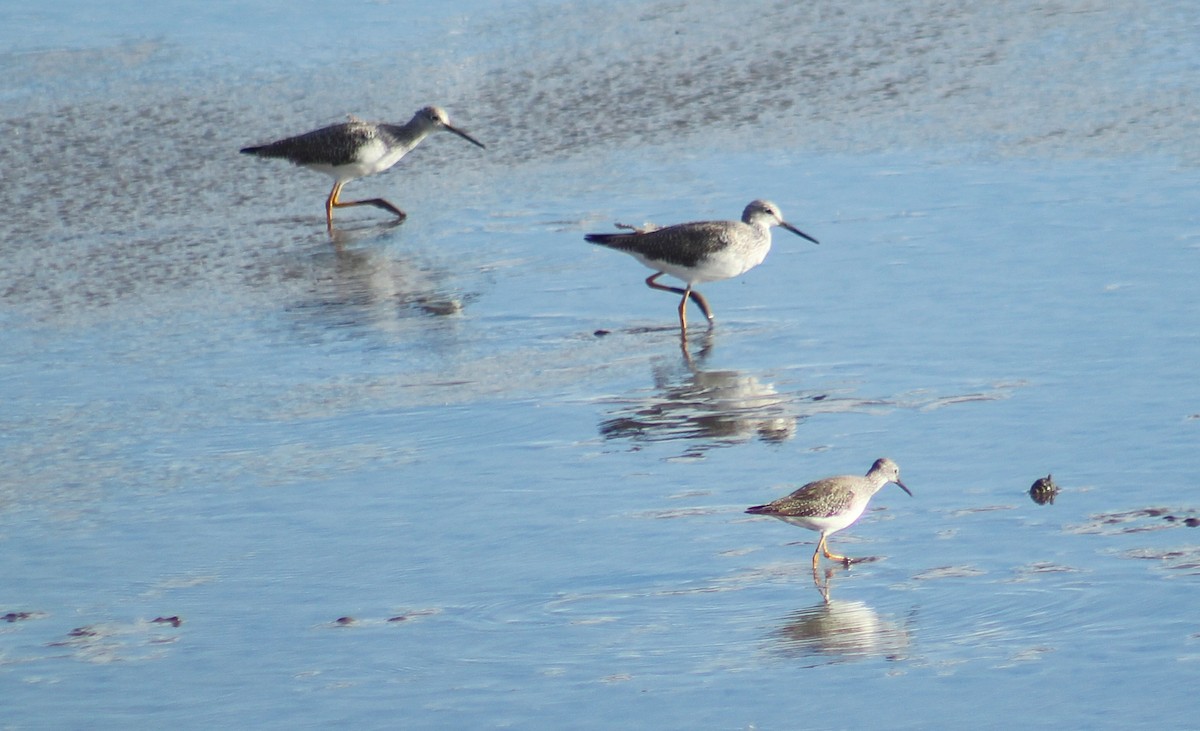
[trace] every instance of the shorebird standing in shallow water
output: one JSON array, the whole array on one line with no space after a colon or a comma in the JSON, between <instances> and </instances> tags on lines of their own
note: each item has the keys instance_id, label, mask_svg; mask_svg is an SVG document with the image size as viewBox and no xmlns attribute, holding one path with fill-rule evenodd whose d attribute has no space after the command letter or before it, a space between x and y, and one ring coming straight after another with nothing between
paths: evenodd
<instances>
[{"instance_id":1,"label":"shorebird standing in shallow water","mask_svg":"<svg viewBox=\"0 0 1200 731\"><path fill-rule=\"evenodd\" d=\"M821 554L830 559L840 561L848 567L855 559L830 553L826 544L827 537L853 524L861 515L876 492L889 483L894 483L911 496L911 491L900 481L898 465L889 459L881 458L876 460L865 477L848 475L825 478L806 484L787 496L767 504L748 508L745 512L750 514L765 515L820 533L820 538L812 558L813 570L817 568Z\"/></svg>"},{"instance_id":2,"label":"shorebird standing in shallow water","mask_svg":"<svg viewBox=\"0 0 1200 731\"><path fill-rule=\"evenodd\" d=\"M351 180L385 171L394 165L431 133L439 131L451 132L480 147L485 146L464 131L451 125L445 111L435 106L428 106L418 111L407 124L400 125L366 122L353 117L348 121L263 145L243 148L239 152L265 157L286 159L294 164L331 175L335 182L326 202L327 227L332 231L333 208L370 205L392 212L403 220L407 215L391 203L381 198L342 202L339 197L343 185Z\"/></svg>"},{"instance_id":3,"label":"shorebird standing in shallow water","mask_svg":"<svg viewBox=\"0 0 1200 731\"><path fill-rule=\"evenodd\" d=\"M817 240L784 221L778 208L770 201L756 200L745 207L741 221L710 221L685 223L661 228L651 226L641 229L618 224L619 227L634 229L632 233L587 234L585 239L629 254L656 272L646 279L646 284L652 288L683 295L678 310L682 332L687 333L686 309L689 298L694 299L712 326L713 315L704 297L692 287L697 283L722 280L740 275L761 263L771 248L771 226L779 226L813 242ZM667 273L685 282L685 289L660 284L655 280Z\"/></svg>"}]
</instances>

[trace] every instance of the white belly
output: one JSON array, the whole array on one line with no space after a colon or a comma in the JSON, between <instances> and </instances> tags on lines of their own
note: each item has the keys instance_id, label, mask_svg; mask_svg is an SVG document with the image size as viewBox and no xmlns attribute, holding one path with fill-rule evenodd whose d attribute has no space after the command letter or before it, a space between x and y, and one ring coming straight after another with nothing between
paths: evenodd
<instances>
[{"instance_id":1,"label":"white belly","mask_svg":"<svg viewBox=\"0 0 1200 731\"><path fill-rule=\"evenodd\" d=\"M307 165L310 169L327 174L341 182L352 180L385 171L396 164L409 151L402 147L389 148L380 139L372 139L360 148L355 161L346 165L313 164Z\"/></svg>"},{"instance_id":2,"label":"white belly","mask_svg":"<svg viewBox=\"0 0 1200 731\"><path fill-rule=\"evenodd\" d=\"M695 268L688 268L666 262L652 260L637 254L634 254L641 263L649 268L665 272L670 275L690 284L717 281L738 276L760 264L764 261L770 247L769 241L766 246L757 247L751 250L735 251L723 251L710 256L698 263Z\"/></svg>"},{"instance_id":3,"label":"white belly","mask_svg":"<svg viewBox=\"0 0 1200 731\"><path fill-rule=\"evenodd\" d=\"M864 511L866 506L865 502L855 510L829 517L793 516L773 516L790 524L823 533L828 536L847 527L856 521Z\"/></svg>"}]
</instances>

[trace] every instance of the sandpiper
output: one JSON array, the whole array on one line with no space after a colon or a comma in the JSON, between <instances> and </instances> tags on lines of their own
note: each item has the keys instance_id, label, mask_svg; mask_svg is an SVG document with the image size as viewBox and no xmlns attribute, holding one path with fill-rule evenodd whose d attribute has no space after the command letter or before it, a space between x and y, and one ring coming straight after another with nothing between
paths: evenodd
<instances>
[{"instance_id":1,"label":"sandpiper","mask_svg":"<svg viewBox=\"0 0 1200 731\"><path fill-rule=\"evenodd\" d=\"M652 226L640 229L618 223L618 227L634 229L632 233L587 234L585 240L628 253L656 272L645 280L649 287L683 295L678 310L681 329L685 335L687 330L686 308L689 297L695 300L712 326L713 315L704 297L692 287L697 283L723 280L742 274L763 262L771 246L771 226L779 226L818 244L816 239L784 221L778 207L769 201L755 200L745 207L741 221L708 221L684 223L661 228ZM686 282L686 289L656 283L664 273Z\"/></svg>"},{"instance_id":2,"label":"sandpiper","mask_svg":"<svg viewBox=\"0 0 1200 731\"><path fill-rule=\"evenodd\" d=\"M827 537L853 524L861 515L876 492L889 483L894 483L911 496L911 491L900 481L898 464L887 458L876 459L866 476L845 475L825 478L806 484L787 496L767 504L747 508L746 513L770 516L821 534L812 559L813 569L817 568L820 555L850 565L854 559L830 553L826 544Z\"/></svg>"},{"instance_id":3,"label":"sandpiper","mask_svg":"<svg viewBox=\"0 0 1200 731\"><path fill-rule=\"evenodd\" d=\"M383 198L341 202L339 195L344 184L358 178L382 172L392 167L428 135L439 130L451 132L482 148L483 144L462 130L451 125L445 111L437 106L428 106L418 111L407 124L400 125L368 122L352 117L347 121L263 145L243 148L239 152L265 157L286 159L294 164L331 175L335 182L326 202L327 226L331 232L333 208L370 205L392 212L403 221L407 214Z\"/></svg>"}]
</instances>

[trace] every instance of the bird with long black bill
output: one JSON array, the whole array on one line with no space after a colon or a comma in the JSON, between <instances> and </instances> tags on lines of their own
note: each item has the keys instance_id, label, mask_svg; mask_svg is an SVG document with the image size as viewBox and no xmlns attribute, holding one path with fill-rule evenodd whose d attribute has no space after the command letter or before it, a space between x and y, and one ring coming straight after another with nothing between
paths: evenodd
<instances>
[{"instance_id":1,"label":"bird with long black bill","mask_svg":"<svg viewBox=\"0 0 1200 731\"><path fill-rule=\"evenodd\" d=\"M656 272L645 280L649 287L682 295L678 310L681 332L686 335L687 325L686 308L690 298L697 303L711 326L714 320L712 311L703 295L693 288L695 284L732 278L746 272L762 262L771 248L771 227L778 226L815 243L819 242L783 219L778 207L769 201L755 200L745 207L740 221L704 221L684 223L665 227L628 228L634 230L630 233L598 233L585 235L585 240L627 253ZM685 289L664 285L656 281L666 273L686 283Z\"/></svg>"},{"instance_id":2,"label":"bird with long black bill","mask_svg":"<svg viewBox=\"0 0 1200 731\"><path fill-rule=\"evenodd\" d=\"M330 175L335 181L325 205L328 229L332 232L333 209L344 207L370 205L389 211L404 220L406 213L382 197L351 201L340 201L341 188L349 181L382 172L392 167L430 134L440 131L450 132L482 148L483 144L467 133L451 124L445 111L438 106L428 106L418 111L409 122L401 125L363 121L357 118L263 145L243 148L239 152L261 157L286 159L296 165Z\"/></svg>"}]
</instances>

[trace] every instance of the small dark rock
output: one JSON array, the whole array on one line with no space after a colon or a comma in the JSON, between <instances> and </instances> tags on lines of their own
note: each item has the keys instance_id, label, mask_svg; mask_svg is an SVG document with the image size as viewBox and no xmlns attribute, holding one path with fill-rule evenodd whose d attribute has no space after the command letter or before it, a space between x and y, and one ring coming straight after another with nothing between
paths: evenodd
<instances>
[{"instance_id":1,"label":"small dark rock","mask_svg":"<svg viewBox=\"0 0 1200 731\"><path fill-rule=\"evenodd\" d=\"M343 626L353 625L356 621L353 617L347 616L343 616L335 620L335 624Z\"/></svg>"},{"instance_id":2,"label":"small dark rock","mask_svg":"<svg viewBox=\"0 0 1200 731\"><path fill-rule=\"evenodd\" d=\"M159 616L152 620L152 623L169 624L173 627L178 627L182 624L182 620L177 616L163 617Z\"/></svg>"},{"instance_id":3,"label":"small dark rock","mask_svg":"<svg viewBox=\"0 0 1200 731\"><path fill-rule=\"evenodd\" d=\"M395 616L388 619L387 622L400 622L405 621L409 618L404 615L398 615L400 616Z\"/></svg>"},{"instance_id":4,"label":"small dark rock","mask_svg":"<svg viewBox=\"0 0 1200 731\"><path fill-rule=\"evenodd\" d=\"M1053 504L1055 497L1058 493L1059 489L1052 479L1052 475L1048 474L1045 478L1040 478L1034 482L1029 491L1030 496L1033 501L1040 505Z\"/></svg>"},{"instance_id":5,"label":"small dark rock","mask_svg":"<svg viewBox=\"0 0 1200 731\"><path fill-rule=\"evenodd\" d=\"M1188 527L1196 527L1200 526L1200 518L1190 517L1184 520L1184 525Z\"/></svg>"},{"instance_id":6,"label":"small dark rock","mask_svg":"<svg viewBox=\"0 0 1200 731\"><path fill-rule=\"evenodd\" d=\"M593 334L594 336L599 337L603 337L611 334L611 331L604 329L597 329Z\"/></svg>"},{"instance_id":7,"label":"small dark rock","mask_svg":"<svg viewBox=\"0 0 1200 731\"><path fill-rule=\"evenodd\" d=\"M28 619L33 615L28 612L10 612L5 614L2 618L9 623Z\"/></svg>"}]
</instances>

